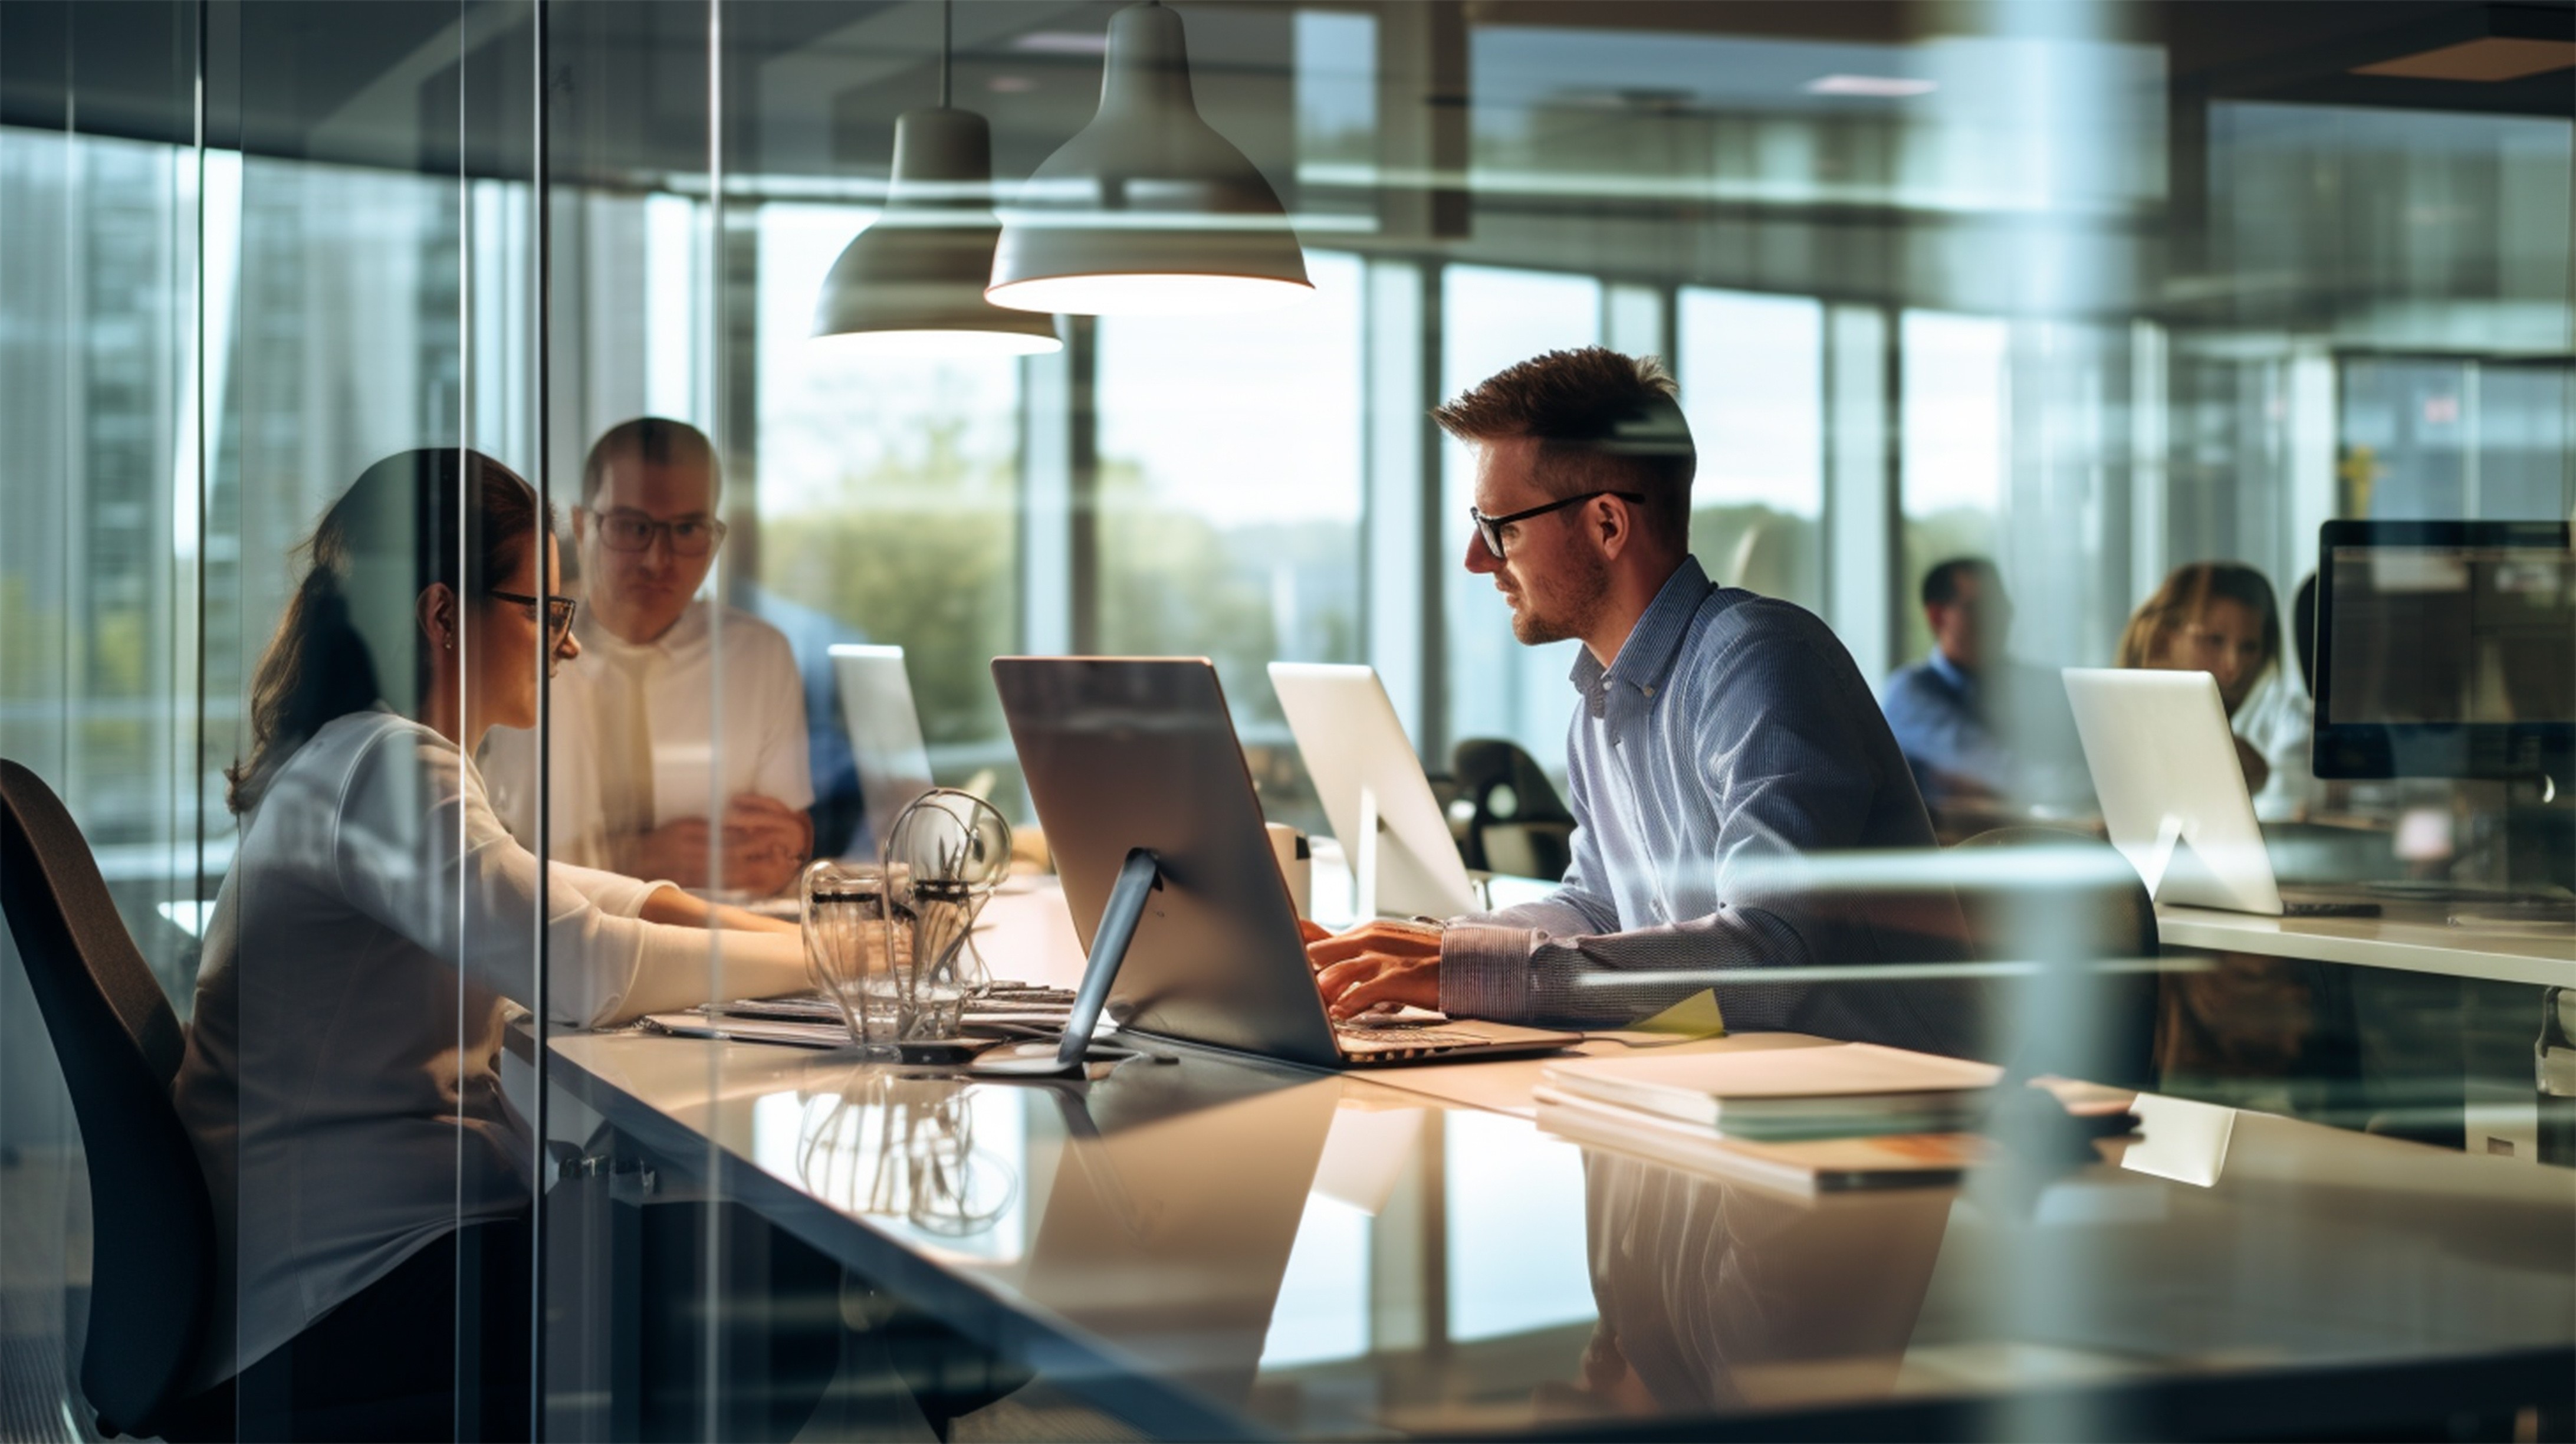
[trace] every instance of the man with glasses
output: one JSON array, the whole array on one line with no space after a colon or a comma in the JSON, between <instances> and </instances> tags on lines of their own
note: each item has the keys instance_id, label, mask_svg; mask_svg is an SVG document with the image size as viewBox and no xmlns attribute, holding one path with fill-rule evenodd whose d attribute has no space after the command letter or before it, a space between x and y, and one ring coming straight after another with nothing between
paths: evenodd
<instances>
[{"instance_id":1,"label":"man with glasses","mask_svg":"<svg viewBox=\"0 0 2576 1444\"><path fill-rule=\"evenodd\" d=\"M812 799L803 685L786 638L763 620L698 595L727 529L717 515L721 470L709 439L686 423L650 417L623 422L598 438L584 465L582 505L571 513L585 603L574 625L582 654L563 667L552 688L553 780L552 845L556 859L696 887L718 886L768 896L788 886L812 851ZM489 791L503 819L523 841L535 845L534 759L531 733L495 728L482 757Z\"/></svg>"},{"instance_id":2,"label":"man with glasses","mask_svg":"<svg viewBox=\"0 0 2576 1444\"><path fill-rule=\"evenodd\" d=\"M1567 741L1574 859L1557 892L1537 901L1432 928L1376 923L1310 945L1320 987L1337 1018L1396 1003L1492 1020L1593 1028L1629 1025L1712 986L1730 1028L1791 1030L1956 1053L1981 1050L1982 999L1965 982L1759 983L1711 975L1742 970L1957 958L1963 929L1951 900L1883 908L1817 885L1804 860L1834 850L1931 848L1933 833L1907 764L1857 666L1821 620L1789 603L1713 584L1687 548L1695 451L1672 380L1655 360L1591 348L1545 354L1500 372L1433 413L1476 457L1466 568L1502 591L1521 643L1582 642L1571 678L1579 699Z\"/></svg>"}]
</instances>

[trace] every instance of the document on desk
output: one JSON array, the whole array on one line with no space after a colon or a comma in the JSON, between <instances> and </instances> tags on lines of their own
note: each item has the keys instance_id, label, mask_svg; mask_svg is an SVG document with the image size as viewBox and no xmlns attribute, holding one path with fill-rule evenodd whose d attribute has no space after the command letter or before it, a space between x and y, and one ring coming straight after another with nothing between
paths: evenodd
<instances>
[{"instance_id":1,"label":"document on desk","mask_svg":"<svg viewBox=\"0 0 2576 1444\"><path fill-rule=\"evenodd\" d=\"M1544 1085L1558 1093L1608 1107L1629 1109L1738 1138L1779 1140L1941 1132L1972 1126L2002 1072L1994 1065L1868 1044L1844 1043L1825 1047L1757 1052L1709 1052L1623 1058L1600 1057L1552 1061L1541 1071Z\"/></svg>"},{"instance_id":2,"label":"document on desk","mask_svg":"<svg viewBox=\"0 0 2576 1444\"><path fill-rule=\"evenodd\" d=\"M1761 1141L1721 1136L1708 1128L1660 1115L1579 1098L1542 1086L1537 1092L1536 1121L1541 1128L1582 1146L1606 1148L1664 1165L1744 1183L1796 1197L1857 1189L1947 1185L1990 1156L1992 1144L1976 1133L1932 1132L1870 1136Z\"/></svg>"}]
</instances>

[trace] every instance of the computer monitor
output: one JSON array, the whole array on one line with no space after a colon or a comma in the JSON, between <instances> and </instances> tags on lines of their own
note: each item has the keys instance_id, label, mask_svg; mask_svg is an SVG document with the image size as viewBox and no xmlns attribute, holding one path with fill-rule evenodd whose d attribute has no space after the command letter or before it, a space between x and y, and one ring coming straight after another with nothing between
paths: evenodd
<instances>
[{"instance_id":1,"label":"computer monitor","mask_svg":"<svg viewBox=\"0 0 2576 1444\"><path fill-rule=\"evenodd\" d=\"M2154 901L2279 916L2285 909L2252 805L2216 679L2208 672L2066 668L2062 674L2110 841L2138 870Z\"/></svg>"},{"instance_id":2,"label":"computer monitor","mask_svg":"<svg viewBox=\"0 0 2576 1444\"><path fill-rule=\"evenodd\" d=\"M1272 662L1268 672L1321 802L1352 873L1361 916L1385 913L1447 917L1478 910L1474 887L1440 807L1382 684L1370 666ZM1373 862L1374 879L1363 874Z\"/></svg>"},{"instance_id":3,"label":"computer monitor","mask_svg":"<svg viewBox=\"0 0 2576 1444\"><path fill-rule=\"evenodd\" d=\"M871 835L878 837L903 808L934 786L902 646L838 644L829 648Z\"/></svg>"},{"instance_id":4,"label":"computer monitor","mask_svg":"<svg viewBox=\"0 0 2576 1444\"><path fill-rule=\"evenodd\" d=\"M2322 527L2316 640L2314 771L2321 778L2549 778L2569 784L2576 760L2576 561L2567 524L2550 522L2336 521Z\"/></svg>"}]
</instances>

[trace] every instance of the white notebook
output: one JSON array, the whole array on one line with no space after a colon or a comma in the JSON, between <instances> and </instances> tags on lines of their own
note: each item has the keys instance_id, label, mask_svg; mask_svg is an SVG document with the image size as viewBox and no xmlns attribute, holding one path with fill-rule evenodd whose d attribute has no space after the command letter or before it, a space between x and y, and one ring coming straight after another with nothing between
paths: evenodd
<instances>
[{"instance_id":1,"label":"white notebook","mask_svg":"<svg viewBox=\"0 0 2576 1444\"><path fill-rule=\"evenodd\" d=\"M2002 1075L1995 1065L1868 1044L1848 1043L1816 1047L1692 1053L1654 1057L1604 1057L1553 1061L1542 1070L1547 1085L1574 1098L1627 1107L1742 1136L1810 1136L1952 1129L1985 1104L1985 1096Z\"/></svg>"}]
</instances>

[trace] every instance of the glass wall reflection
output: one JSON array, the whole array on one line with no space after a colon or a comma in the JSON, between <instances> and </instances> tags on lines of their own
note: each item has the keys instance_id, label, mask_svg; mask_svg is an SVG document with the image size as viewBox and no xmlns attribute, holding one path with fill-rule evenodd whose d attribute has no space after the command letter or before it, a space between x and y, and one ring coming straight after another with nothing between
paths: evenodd
<instances>
[{"instance_id":1,"label":"glass wall reflection","mask_svg":"<svg viewBox=\"0 0 2576 1444\"><path fill-rule=\"evenodd\" d=\"M2571 778L2520 769L2345 767L2318 728L2320 528L2334 522L2564 524L2576 510L2575 130L2566 65L2488 78L2370 73L2396 24L2327 8L1697 5L1183 5L1196 106L1281 196L1315 291L1292 308L1238 316L1058 316L1047 355L892 355L812 333L827 274L855 236L891 221L896 117L941 104L989 122L989 177L946 198L1002 210L1099 105L1111 3L287 4L0 6L0 752L60 796L159 995L241 1100L310 1062L340 1015L285 963L315 929L272 901L314 861L228 805L228 768L275 774L344 717L426 728L447 750L385 795L371 871L405 881L374 938L408 969L380 1071L437 1084L374 1107L450 1153L398 1226L338 1240L360 1265L251 1333L242 1276L189 1385L229 1378L417 1254L499 1216L549 1329L526 1345L556 1434L738 1437L947 1426L1025 1363L901 1286L930 1257L1025 1290L1055 1172L1096 1150L1053 1096L984 1083L963 1103L805 1077L743 1085L700 1054L670 1075L553 1049L740 990L739 946L802 988L791 932L808 861L876 862L894 810L933 783L990 797L1043 870L1046 844L990 676L996 655L1210 657L1268 818L1321 837L1331 825L1265 667L1280 660L1374 665L1437 801L1488 863L1462 742L1517 748L1512 804L1563 833L1579 642L1520 646L1490 578L1469 573L1476 455L1428 420L1439 403L1539 352L1597 345L1666 362L1698 451L1688 541L1711 579L1814 611L1880 696L1944 847L2025 829L2110 834L2058 668L2210 671L2268 865L2283 887L2350 886L2451 963L2417 967L2264 943L2167 908L2160 971L2009 993L2023 1035L2075 1034L2134 1004L2154 1089L2465 1162L2567 1163L2566 1084L2531 1086L2576 1027L2555 994L2576 867ZM1264 1199L1266 1282L1228 1303L1226 1375L1350 1387L1333 1369L1456 1345L1519 1386L1514 1347L1574 1369L1623 1283L1582 1251L1606 1212L1685 1211L1701 1186L1629 1180L1499 1111L1458 1108L1370 1188L1318 1176ZM4 1374L78 1410L96 1250L83 1130L47 1018L19 960L0 966L0 1215L9 1220ZM282 674L325 513L389 457L472 454L531 489L515 545L479 551L474 486L430 484L402 577L343 579L367 668L318 650L305 666L369 694L281 732ZM1943 1245L1918 1335L1871 1339L1873 1378L2030 1381L2001 1362L2041 1320L2106 1316L2111 1274L2034 1277L1994 1254ZM870 1196L896 1116L1006 1170L1020 1193L968 1238ZM259 1128L232 1102L194 1119L227 1229L306 1208L317 1185L242 1153ZM543 637L493 671L437 661L431 588ZM1988 961L2072 946L2069 893L2006 892ZM1630 1353L1619 1399L1671 1415L1745 1400ZM900 1233L904 1256L826 1250L784 1187ZM2010 763L1980 774L1904 698L1931 685ZM1286 1427L1448 1427L1369 1394ZM611 933L662 973L597 995L597 937ZM2144 1208L2132 1190L2041 1191L2027 1211ZM611 1113L650 1085L677 1132L649 1143ZM507 906L478 906L472 846L510 861ZM988 1371L950 1396L920 1381L917 1355ZM995 977L1061 983L1027 955L996 947ZM2496 688L2478 715L2558 727ZM492 1174L458 1182L456 1148L481 1139ZM580 653L547 670L558 602Z\"/></svg>"}]
</instances>

